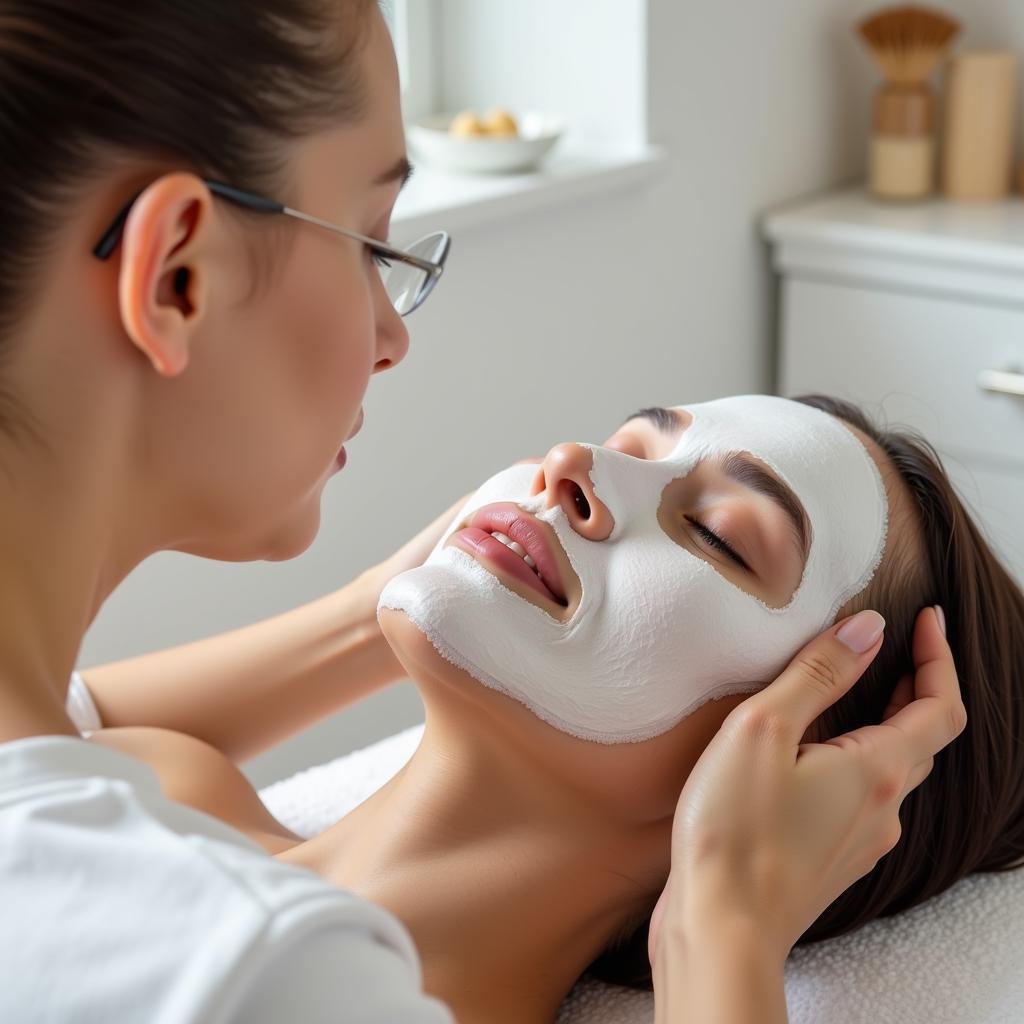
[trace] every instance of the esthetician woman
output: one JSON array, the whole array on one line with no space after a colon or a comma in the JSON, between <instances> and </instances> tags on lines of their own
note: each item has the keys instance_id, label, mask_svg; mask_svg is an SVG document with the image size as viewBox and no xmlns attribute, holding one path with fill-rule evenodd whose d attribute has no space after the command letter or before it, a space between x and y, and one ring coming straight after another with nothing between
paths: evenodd
<instances>
[{"instance_id":1,"label":"esthetician woman","mask_svg":"<svg viewBox=\"0 0 1024 1024\"><path fill-rule=\"evenodd\" d=\"M153 771L127 755L80 738L64 707L83 634L115 586L150 553L171 549L222 560L281 560L302 554L317 535L322 489L345 462L338 447L358 431L370 375L398 365L409 344L403 317L425 299L442 273L448 239L439 232L402 254L386 247L390 212L407 171L395 60L384 22L373 0L147 0L0 0L1 218L5 272L0 280L0 864L0 1019L7 1021L286 1021L449 1022L448 1008L421 991L419 957L404 926L389 913L267 855L235 830L162 796ZM805 926L897 842L899 803L965 723L954 670L935 611L923 610L917 626L917 679L900 681L887 723L818 745L799 743L808 724L852 686L882 644L878 616L864 612L811 642L779 680L732 711L689 777L676 816L672 872L650 933L658 1015L663 1021L784 1021L782 962ZM377 627L376 602L386 580L427 556L454 507L393 556L338 591L263 623L88 674L103 724L167 726L201 737L240 762L306 725L329 703L338 709L403 675Z\"/></svg>"}]
</instances>

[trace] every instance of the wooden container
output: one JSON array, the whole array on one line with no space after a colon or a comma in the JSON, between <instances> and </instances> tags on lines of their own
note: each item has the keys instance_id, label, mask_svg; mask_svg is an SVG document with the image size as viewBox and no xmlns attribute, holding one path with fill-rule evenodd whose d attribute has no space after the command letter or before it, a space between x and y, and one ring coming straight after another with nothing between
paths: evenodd
<instances>
[{"instance_id":1,"label":"wooden container","mask_svg":"<svg viewBox=\"0 0 1024 1024\"><path fill-rule=\"evenodd\" d=\"M1017 59L1013 51L963 51L950 58L947 92L942 182L944 194L953 200L992 200L1006 196L1010 187L1016 99Z\"/></svg>"},{"instance_id":2,"label":"wooden container","mask_svg":"<svg viewBox=\"0 0 1024 1024\"><path fill-rule=\"evenodd\" d=\"M871 194L885 199L906 200L919 199L929 195L934 185L935 153L935 99L927 81L959 28L959 22L944 12L913 4L880 9L859 23L857 29L886 80L875 96L873 124L869 153L868 183Z\"/></svg>"},{"instance_id":3,"label":"wooden container","mask_svg":"<svg viewBox=\"0 0 1024 1024\"><path fill-rule=\"evenodd\" d=\"M931 192L934 184L935 148L934 138L935 106L933 93L925 83L909 85L886 83L875 93L873 127L869 152L869 186L872 193L880 198L907 199L923 197Z\"/></svg>"}]
</instances>

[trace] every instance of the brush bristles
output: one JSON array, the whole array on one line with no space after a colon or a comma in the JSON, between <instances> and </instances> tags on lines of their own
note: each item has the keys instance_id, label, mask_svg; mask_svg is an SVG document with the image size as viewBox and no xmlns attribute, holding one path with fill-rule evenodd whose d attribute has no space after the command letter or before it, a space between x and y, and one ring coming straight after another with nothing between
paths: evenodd
<instances>
[{"instance_id":1,"label":"brush bristles","mask_svg":"<svg viewBox=\"0 0 1024 1024\"><path fill-rule=\"evenodd\" d=\"M940 12L917 6L908 5L884 10L864 20L858 27L859 33L868 46L882 72L889 81L898 84L916 84L924 81L929 75L953 36L959 31L960 22Z\"/></svg>"}]
</instances>

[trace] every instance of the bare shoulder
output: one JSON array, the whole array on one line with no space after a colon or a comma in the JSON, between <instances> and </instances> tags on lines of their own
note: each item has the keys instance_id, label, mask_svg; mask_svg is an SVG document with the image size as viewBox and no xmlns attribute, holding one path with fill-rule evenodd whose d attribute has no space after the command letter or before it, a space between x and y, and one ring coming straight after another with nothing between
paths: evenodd
<instances>
[{"instance_id":1,"label":"bare shoulder","mask_svg":"<svg viewBox=\"0 0 1024 1024\"><path fill-rule=\"evenodd\" d=\"M240 831L272 854L289 849L304 841L272 817L249 780L233 761L213 746L195 737L169 729L143 726L98 729L89 735L88 741L119 751L145 763L156 772L165 797L214 816Z\"/></svg>"}]
</instances>

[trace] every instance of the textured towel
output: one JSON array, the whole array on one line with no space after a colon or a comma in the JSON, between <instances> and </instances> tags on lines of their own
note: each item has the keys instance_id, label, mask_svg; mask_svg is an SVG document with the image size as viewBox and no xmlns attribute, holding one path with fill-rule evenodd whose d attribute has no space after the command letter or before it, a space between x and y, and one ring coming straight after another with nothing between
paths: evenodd
<instances>
[{"instance_id":1,"label":"textured towel","mask_svg":"<svg viewBox=\"0 0 1024 1024\"><path fill-rule=\"evenodd\" d=\"M902 914L873 922L854 933L792 951L786 964L785 985L790 1024L1021 1024L1024 1020L1024 873L1023 869L1004 873L971 875L944 893ZM408 760L418 743L424 727L419 724L368 747L304 771L263 789L260 794L270 811L289 828L307 838L323 830L380 787ZM649 1024L653 1019L653 995L584 979L566 997L557 1024Z\"/></svg>"}]
</instances>

